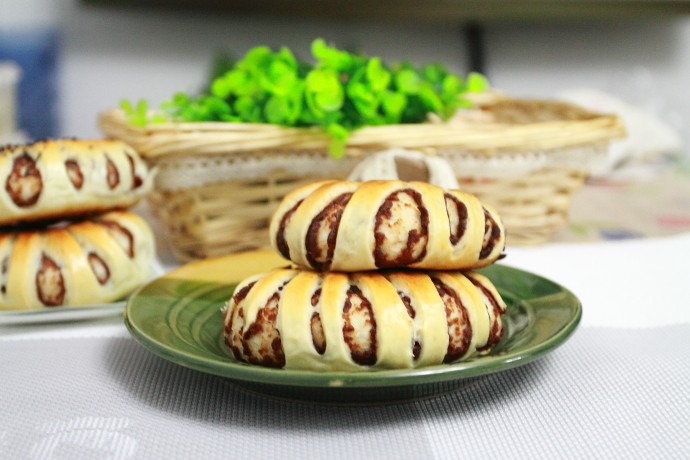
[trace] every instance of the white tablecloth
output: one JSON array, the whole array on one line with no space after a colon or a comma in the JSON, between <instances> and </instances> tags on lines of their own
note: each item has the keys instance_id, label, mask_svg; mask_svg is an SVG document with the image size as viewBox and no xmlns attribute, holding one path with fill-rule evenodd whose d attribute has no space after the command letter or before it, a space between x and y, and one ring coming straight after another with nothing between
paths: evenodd
<instances>
[{"instance_id":1,"label":"white tablecloth","mask_svg":"<svg viewBox=\"0 0 690 460\"><path fill-rule=\"evenodd\" d=\"M569 288L582 300L584 313L580 329L563 345L535 363L482 378L469 388L434 399L395 405L368 407L335 407L276 400L248 392L220 378L183 368L151 354L128 335L120 317L68 324L0 326L0 459L53 458L85 459L226 458L430 459L485 458L690 458L690 275L687 260L690 255L690 234L667 238L598 243L553 244L535 248L512 248L503 263L541 274Z\"/></svg>"}]
</instances>

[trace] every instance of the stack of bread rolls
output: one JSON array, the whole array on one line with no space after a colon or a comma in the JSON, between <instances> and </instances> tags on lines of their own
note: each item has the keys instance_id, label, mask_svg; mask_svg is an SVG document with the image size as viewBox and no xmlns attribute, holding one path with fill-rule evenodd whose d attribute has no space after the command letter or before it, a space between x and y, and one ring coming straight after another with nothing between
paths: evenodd
<instances>
[{"instance_id":1,"label":"stack of bread rolls","mask_svg":"<svg viewBox=\"0 0 690 460\"><path fill-rule=\"evenodd\" d=\"M480 353L486 353L501 339L503 332L501 317L507 306L490 280L473 270L491 264L502 255L505 245L505 229L496 211L472 195L456 190L446 190L428 183L392 180L364 182L325 181L309 184L293 191L284 198L270 222L271 245L294 266L251 277L239 283L233 295L222 309L225 341L238 360L260 365L283 368L331 371L356 371L376 369L404 369L459 361Z\"/></svg>"},{"instance_id":2,"label":"stack of bread rolls","mask_svg":"<svg viewBox=\"0 0 690 460\"><path fill-rule=\"evenodd\" d=\"M66 139L41 141L23 145L10 145L0 148L0 295L0 309L11 310L41 309L50 307L95 305L121 299L150 277L155 254L153 233L147 223L139 216L128 210L150 191L153 184L151 173L139 155L129 146L119 141Z\"/></svg>"}]
</instances>

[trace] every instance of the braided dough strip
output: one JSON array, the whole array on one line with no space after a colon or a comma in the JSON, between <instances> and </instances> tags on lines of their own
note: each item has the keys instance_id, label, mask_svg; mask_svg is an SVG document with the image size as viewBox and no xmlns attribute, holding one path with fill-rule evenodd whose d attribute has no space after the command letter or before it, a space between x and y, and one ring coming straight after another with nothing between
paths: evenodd
<instances>
[{"instance_id":1,"label":"braided dough strip","mask_svg":"<svg viewBox=\"0 0 690 460\"><path fill-rule=\"evenodd\" d=\"M440 270L473 269L485 266L495 261L503 252L505 245L505 229L497 212L490 206L482 203L473 195L456 190L447 190L422 182L407 182L391 180L366 182L326 181L312 183L294 190L284 198L271 220L270 231L272 246L287 259L301 266L320 271L339 271L350 272L400 267Z\"/></svg>"},{"instance_id":2,"label":"braided dough strip","mask_svg":"<svg viewBox=\"0 0 690 460\"><path fill-rule=\"evenodd\" d=\"M279 269L243 280L222 310L225 341L237 359L254 364L273 367L322 371L363 371L373 369L401 369L455 362L489 350L500 340L503 332L501 316L506 310L506 305L490 281L481 275L457 271L443 272L390 271L351 273L328 272L324 273L295 269Z\"/></svg>"},{"instance_id":3,"label":"braided dough strip","mask_svg":"<svg viewBox=\"0 0 690 460\"><path fill-rule=\"evenodd\" d=\"M0 225L60 218L132 206L153 188L153 178L145 163L133 149L121 141L99 140L47 140L25 145L6 146L0 150Z\"/></svg>"},{"instance_id":4,"label":"braided dough strip","mask_svg":"<svg viewBox=\"0 0 690 460\"><path fill-rule=\"evenodd\" d=\"M70 224L65 227L31 231L0 233L0 309L14 310L33 309L62 306L79 306L111 302L123 298L150 277L155 255L154 238L151 229L145 221L134 213L123 211L111 211L93 219Z\"/></svg>"}]
</instances>

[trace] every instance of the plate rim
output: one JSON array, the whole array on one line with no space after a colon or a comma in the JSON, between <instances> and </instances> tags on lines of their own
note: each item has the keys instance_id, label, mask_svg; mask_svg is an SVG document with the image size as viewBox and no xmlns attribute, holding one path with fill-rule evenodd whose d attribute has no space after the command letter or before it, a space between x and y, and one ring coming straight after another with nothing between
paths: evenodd
<instances>
[{"instance_id":1,"label":"plate rim","mask_svg":"<svg viewBox=\"0 0 690 460\"><path fill-rule=\"evenodd\" d=\"M144 347L155 354L178 365L198 371L242 382L297 387L328 388L342 388L387 387L434 383L483 376L517 367L536 360L562 345L577 329L582 317L582 303L570 290L555 282L540 275L504 264L497 264L505 269L515 270L529 276L544 280L556 286L574 300L573 305L573 313L560 329L546 339L518 353L482 356L469 361L406 369L379 369L370 371L348 372L344 371L334 372L313 371L294 369L278 369L265 367L234 361L229 356L227 360L199 356L160 342L139 328L130 318L131 312L141 293L151 285L169 277L165 276L147 283L132 294L124 308L124 322L129 333Z\"/></svg>"},{"instance_id":2,"label":"plate rim","mask_svg":"<svg viewBox=\"0 0 690 460\"><path fill-rule=\"evenodd\" d=\"M80 306L68 306L52 307L37 309L0 310L0 326L62 322L83 320L117 315L123 313L126 307L127 300L120 301Z\"/></svg>"}]
</instances>

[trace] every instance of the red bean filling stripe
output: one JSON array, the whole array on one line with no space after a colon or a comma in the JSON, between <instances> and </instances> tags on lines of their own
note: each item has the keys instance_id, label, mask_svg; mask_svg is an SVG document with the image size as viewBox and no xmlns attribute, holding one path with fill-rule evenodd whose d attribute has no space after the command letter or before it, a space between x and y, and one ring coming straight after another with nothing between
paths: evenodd
<instances>
[{"instance_id":1,"label":"red bean filling stripe","mask_svg":"<svg viewBox=\"0 0 690 460\"><path fill-rule=\"evenodd\" d=\"M135 189L140 187L143 183L143 179L136 174L135 162L133 158L133 157L128 154L126 154L126 156L130 165L130 167L132 178L132 189Z\"/></svg>"},{"instance_id":2,"label":"red bean filling stripe","mask_svg":"<svg viewBox=\"0 0 690 460\"><path fill-rule=\"evenodd\" d=\"M470 345L472 334L471 324L469 322L468 313L455 291L449 287L440 280L436 278L431 279L444 303L447 322L449 339L447 352L444 358L444 363L449 363L454 361L463 356L468 350Z\"/></svg>"},{"instance_id":3,"label":"red bean filling stripe","mask_svg":"<svg viewBox=\"0 0 690 460\"><path fill-rule=\"evenodd\" d=\"M410 297L398 291L399 296L406 308L407 312L411 319L414 319L416 316L416 312L412 304ZM421 345L419 341L413 338L412 351L414 360L418 359L421 352Z\"/></svg>"},{"instance_id":4,"label":"red bean filling stripe","mask_svg":"<svg viewBox=\"0 0 690 460\"><path fill-rule=\"evenodd\" d=\"M106 156L106 177L108 185L111 190L117 187L120 182L119 172L116 166L112 160Z\"/></svg>"},{"instance_id":5,"label":"red bean filling stripe","mask_svg":"<svg viewBox=\"0 0 690 460\"><path fill-rule=\"evenodd\" d=\"M95 252L90 252L87 257L90 266L93 272L99 283L99 284L104 285L106 284L110 277L110 271L105 261L99 256Z\"/></svg>"},{"instance_id":6,"label":"red bean filling stripe","mask_svg":"<svg viewBox=\"0 0 690 460\"><path fill-rule=\"evenodd\" d=\"M229 346L233 353L234 357L238 360L244 360L241 350L235 344L235 342L242 343L241 333L242 334L241 327L237 335L232 335L233 325L235 318L238 318L244 322L244 311L241 304L255 284L257 282L251 282L233 295L232 303L234 304L233 310L225 312L230 315L230 320L225 327L226 344Z\"/></svg>"},{"instance_id":7,"label":"red bean filling stripe","mask_svg":"<svg viewBox=\"0 0 690 460\"><path fill-rule=\"evenodd\" d=\"M484 208L485 224L485 240L482 247L479 258L484 259L488 257L493 251L501 235L501 230L491 215Z\"/></svg>"},{"instance_id":8,"label":"red bean filling stripe","mask_svg":"<svg viewBox=\"0 0 690 460\"><path fill-rule=\"evenodd\" d=\"M235 309L239 308L240 302L244 300L250 291L256 283L255 281L243 286L239 291L235 292L232 298L232 302ZM225 333L226 335L230 333L232 328L233 311L227 311L227 314L231 315L231 319L225 327ZM244 315L239 315L242 317Z\"/></svg>"},{"instance_id":9,"label":"red bean filling stripe","mask_svg":"<svg viewBox=\"0 0 690 460\"><path fill-rule=\"evenodd\" d=\"M339 196L323 209L312 221L308 230L305 243L306 249L306 257L310 265L317 271L325 271L329 270L333 257L341 216L353 193L344 193ZM324 224L329 228L329 232L327 236L327 247L322 248L319 242L319 231ZM325 256L322 254L323 249L327 250Z\"/></svg>"},{"instance_id":10,"label":"red bean filling stripe","mask_svg":"<svg viewBox=\"0 0 690 460\"><path fill-rule=\"evenodd\" d=\"M9 267L9 257L7 256L2 259L1 270L1 272L3 276L7 274ZM3 296L4 295L6 294L7 288L5 284L3 283L0 287L0 292Z\"/></svg>"},{"instance_id":11,"label":"red bean filling stripe","mask_svg":"<svg viewBox=\"0 0 690 460\"><path fill-rule=\"evenodd\" d=\"M241 306L237 306L229 313L231 316L231 320L225 328L225 341L226 345L230 348L233 353L234 357L239 361L243 361L244 358L240 349L235 345L235 341L241 342L241 330L239 334L231 334L231 325L235 318L234 311L237 310L237 317L244 319L244 311Z\"/></svg>"},{"instance_id":12,"label":"red bean filling stripe","mask_svg":"<svg viewBox=\"0 0 690 460\"><path fill-rule=\"evenodd\" d=\"M115 222L107 220L101 220L97 222L106 228L110 233L118 244L127 254L131 258L135 257L134 248L134 237L130 231L119 224Z\"/></svg>"},{"instance_id":13,"label":"red bean filling stripe","mask_svg":"<svg viewBox=\"0 0 690 460\"><path fill-rule=\"evenodd\" d=\"M314 311L310 320L310 326L312 337L312 342L317 352L321 355L325 354L326 346L326 340L319 312ZM311 297L311 304L314 308L318 305L321 295L322 289L318 288Z\"/></svg>"},{"instance_id":14,"label":"red bean filling stripe","mask_svg":"<svg viewBox=\"0 0 690 460\"><path fill-rule=\"evenodd\" d=\"M489 336L486 345L478 349L478 351L484 351L491 348L494 345L499 342L502 336L503 332L501 317L502 312L495 297L486 287L476 280L468 277L473 284L478 288L489 301L491 310L493 310L494 318L492 322Z\"/></svg>"},{"instance_id":15,"label":"red bean filling stripe","mask_svg":"<svg viewBox=\"0 0 690 460\"><path fill-rule=\"evenodd\" d=\"M354 362L361 365L372 365L376 363L377 359L376 353L377 343L377 327L371 304L363 295L359 288L351 285L348 290L342 314L344 322L342 330L344 339L350 350L351 356ZM355 330L353 323L354 317L359 317L358 324L363 322L368 334L368 340L361 342L358 336L363 332ZM359 302L353 302L356 298Z\"/></svg>"},{"instance_id":16,"label":"red bean filling stripe","mask_svg":"<svg viewBox=\"0 0 690 460\"><path fill-rule=\"evenodd\" d=\"M18 207L28 207L34 205L38 200L41 194L43 187L41 174L36 166L36 162L27 152L23 152L22 154L14 159L11 173L6 180L5 189L12 200Z\"/></svg>"},{"instance_id":17,"label":"red bean filling stripe","mask_svg":"<svg viewBox=\"0 0 690 460\"><path fill-rule=\"evenodd\" d=\"M73 185L77 190L81 190L83 186L84 181L84 177L80 167L77 161L73 159L68 159L65 163L66 172L69 179Z\"/></svg>"},{"instance_id":18,"label":"red bean filling stripe","mask_svg":"<svg viewBox=\"0 0 690 460\"><path fill-rule=\"evenodd\" d=\"M36 276L35 281L38 297L42 304L48 307L53 307L62 305L64 301L65 291L64 279L59 266L53 259L43 254L41 260L41 264Z\"/></svg>"},{"instance_id":19,"label":"red bean filling stripe","mask_svg":"<svg viewBox=\"0 0 690 460\"><path fill-rule=\"evenodd\" d=\"M290 261L290 254L289 247L286 240L285 236L285 232L286 228L290 221L294 213L298 208L302 204L303 200L299 200L293 207L284 214L281 220L278 231L276 237L276 241L277 247L282 256Z\"/></svg>"},{"instance_id":20,"label":"red bean filling stripe","mask_svg":"<svg viewBox=\"0 0 690 460\"><path fill-rule=\"evenodd\" d=\"M375 220L375 242L374 257L376 266L380 268L397 267L405 266L417 262L425 257L426 253L426 243L428 239L428 229L429 219L428 212L424 206L421 196L418 192L411 189L405 189L393 193L388 196L377 212ZM398 195L403 193L407 194L413 198L419 212L420 218L420 231L413 229L408 232L406 247L399 254L387 254L382 247L386 239L385 233L379 230L386 222L392 219L392 209L395 202L399 200ZM416 247L420 242L423 246L417 257L414 254Z\"/></svg>"},{"instance_id":21,"label":"red bean filling stripe","mask_svg":"<svg viewBox=\"0 0 690 460\"><path fill-rule=\"evenodd\" d=\"M450 231L450 243L455 246L462 238L466 230L468 215L467 206L456 197L446 192L445 197L446 208L449 219ZM454 209L454 214L456 214L458 218L457 226L453 227L451 223L451 205Z\"/></svg>"},{"instance_id":22,"label":"red bean filling stripe","mask_svg":"<svg viewBox=\"0 0 690 460\"><path fill-rule=\"evenodd\" d=\"M256 364L271 367L282 368L285 364L285 357L279 332L276 326L278 311L277 305L280 298L280 294L276 292L268 301L265 306L258 311L256 320L247 328L242 337L243 341L244 352L248 362L252 364ZM268 348L265 347L266 344L261 341L258 348L253 349L250 343L253 337L258 335L267 338L273 337Z\"/></svg>"}]
</instances>

